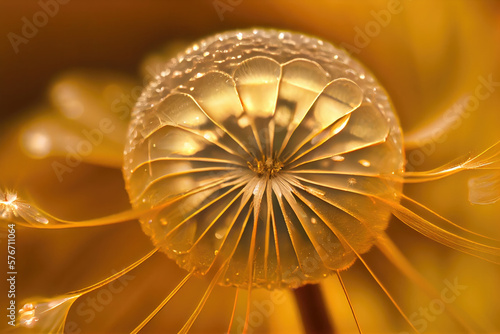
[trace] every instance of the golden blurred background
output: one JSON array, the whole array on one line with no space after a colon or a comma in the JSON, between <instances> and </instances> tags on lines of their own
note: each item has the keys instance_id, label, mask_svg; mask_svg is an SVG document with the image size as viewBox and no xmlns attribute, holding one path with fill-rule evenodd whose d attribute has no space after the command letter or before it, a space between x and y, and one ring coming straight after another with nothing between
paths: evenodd
<instances>
[{"instance_id":1,"label":"golden blurred background","mask_svg":"<svg viewBox=\"0 0 500 334\"><path fill-rule=\"evenodd\" d=\"M74 68L113 71L127 74L141 83L139 68L145 56L172 41L190 41L223 30L259 26L293 30L311 34L345 47L373 71L390 95L405 132L431 120L466 94L475 95L476 87L489 78L495 83L500 81L500 2L493 0L421 0L307 1L272 0L142 1L111 0L105 1L0 1L0 30L4 37L0 43L0 187L13 188L25 193L46 210L66 219L82 219L102 216L127 208L128 201L120 171L83 164L59 182L51 167L53 159L33 160L23 156L19 146L18 131L27 120L48 105L47 90L59 74ZM136 222L116 226L62 231L18 229L18 302L32 296L54 296L89 285L117 271L145 254L152 247ZM500 320L497 315L500 272L498 267L426 240L394 219L388 232L414 265L439 291L456 278L467 287L453 305L464 309L484 333L500 332ZM69 321L77 325L67 332L129 332L163 299L184 274L160 253L134 272L123 293L113 295L113 300L91 319L90 312L83 316L76 309L88 310L90 301L86 297L70 312ZM491 85L491 93L440 143L432 141L420 150L426 157L421 161L413 154L412 169L426 170L485 148L500 140L500 84ZM405 187L405 193L453 221L477 232L499 239L500 203L483 206L468 203L467 183L472 171L445 180ZM395 332L405 328L400 316L359 263L346 273L344 278L364 330L369 333ZM422 292L379 259L381 255L371 251L370 256L377 265L377 272L387 283L395 298L409 315L430 304ZM218 288L212 297L192 329L196 333L222 333L229 321L234 291ZM152 321L144 332L170 332L180 324L203 288L195 286L181 293L179 301ZM298 333L302 331L296 306L289 295L286 300L253 333ZM323 287L338 332L354 332L355 327L338 287L329 281ZM51 17L28 38L23 36L24 25L46 7L48 3L57 4ZM463 332L445 314L428 323L425 333ZM5 253L5 231L1 229L1 251ZM257 300L269 298L267 292L257 291ZM6 289L2 281L0 298L3 302Z\"/></svg>"}]
</instances>

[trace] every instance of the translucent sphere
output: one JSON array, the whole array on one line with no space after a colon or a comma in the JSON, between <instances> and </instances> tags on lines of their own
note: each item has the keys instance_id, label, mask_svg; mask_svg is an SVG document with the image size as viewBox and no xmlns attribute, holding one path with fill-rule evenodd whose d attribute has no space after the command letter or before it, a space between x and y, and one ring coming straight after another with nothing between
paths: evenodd
<instances>
[{"instance_id":1,"label":"translucent sphere","mask_svg":"<svg viewBox=\"0 0 500 334\"><path fill-rule=\"evenodd\" d=\"M158 247L182 267L199 275L205 275L211 270L220 270L220 284L237 286L294 287L318 281L334 271L348 268L360 254L368 251L382 231L386 229L391 212L389 202L398 202L401 194L401 174L404 162L400 127L386 92L366 69L343 50L319 39L285 31L256 29L221 33L198 42L166 64L144 91L133 112L125 151L124 176L133 208L147 212L141 219L143 229Z\"/></svg>"}]
</instances>

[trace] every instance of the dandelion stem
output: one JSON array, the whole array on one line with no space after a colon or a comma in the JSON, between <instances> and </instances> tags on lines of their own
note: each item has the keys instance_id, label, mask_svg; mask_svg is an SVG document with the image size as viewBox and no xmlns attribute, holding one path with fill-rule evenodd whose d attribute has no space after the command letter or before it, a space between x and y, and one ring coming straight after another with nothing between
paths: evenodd
<instances>
[{"instance_id":1,"label":"dandelion stem","mask_svg":"<svg viewBox=\"0 0 500 334\"><path fill-rule=\"evenodd\" d=\"M325 302L321 291L319 285L315 284L309 284L294 290L294 294L300 313L305 332L309 334L335 334L336 332L328 315Z\"/></svg>"}]
</instances>

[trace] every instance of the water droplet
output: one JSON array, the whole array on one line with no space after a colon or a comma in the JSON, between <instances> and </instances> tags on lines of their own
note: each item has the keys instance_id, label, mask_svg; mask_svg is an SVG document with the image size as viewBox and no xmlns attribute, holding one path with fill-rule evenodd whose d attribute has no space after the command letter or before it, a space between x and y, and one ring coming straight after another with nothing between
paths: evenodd
<instances>
[{"instance_id":1,"label":"water droplet","mask_svg":"<svg viewBox=\"0 0 500 334\"><path fill-rule=\"evenodd\" d=\"M237 122L240 127L244 128L248 126L249 126L250 122L249 118L247 116L243 116L239 118Z\"/></svg>"},{"instance_id":2,"label":"water droplet","mask_svg":"<svg viewBox=\"0 0 500 334\"><path fill-rule=\"evenodd\" d=\"M335 155L334 157L333 155L331 159L334 161L339 162L346 160L345 159L344 157L339 155Z\"/></svg>"},{"instance_id":3,"label":"water droplet","mask_svg":"<svg viewBox=\"0 0 500 334\"><path fill-rule=\"evenodd\" d=\"M34 316L29 315L32 317L30 317L25 319L21 319L20 322L21 325L25 327L30 328L34 327L34 326L39 320L39 318Z\"/></svg>"},{"instance_id":4,"label":"water droplet","mask_svg":"<svg viewBox=\"0 0 500 334\"><path fill-rule=\"evenodd\" d=\"M259 192L259 191L262 186L262 182L257 182L257 183L253 191L253 195L256 196Z\"/></svg>"},{"instance_id":5,"label":"water droplet","mask_svg":"<svg viewBox=\"0 0 500 334\"><path fill-rule=\"evenodd\" d=\"M204 138L209 141L214 142L217 140L217 136L211 131L206 131L203 135Z\"/></svg>"},{"instance_id":6,"label":"water droplet","mask_svg":"<svg viewBox=\"0 0 500 334\"><path fill-rule=\"evenodd\" d=\"M371 165L371 164L368 160L362 159L358 161L362 166L366 167L370 167Z\"/></svg>"},{"instance_id":7,"label":"water droplet","mask_svg":"<svg viewBox=\"0 0 500 334\"><path fill-rule=\"evenodd\" d=\"M35 218L36 221L42 224L48 224L49 220L47 218L40 216L39 216Z\"/></svg>"}]
</instances>

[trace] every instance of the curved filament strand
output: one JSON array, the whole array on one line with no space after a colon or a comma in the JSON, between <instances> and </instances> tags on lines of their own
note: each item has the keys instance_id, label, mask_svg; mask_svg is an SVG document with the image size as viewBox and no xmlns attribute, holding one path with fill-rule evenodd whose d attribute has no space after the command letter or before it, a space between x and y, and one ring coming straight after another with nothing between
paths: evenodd
<instances>
[{"instance_id":1,"label":"curved filament strand","mask_svg":"<svg viewBox=\"0 0 500 334\"><path fill-rule=\"evenodd\" d=\"M384 285L373 271L368 264L364 259L355 249L343 235L331 224L332 223L328 224L331 229L333 233L353 251L356 256L363 264L373 278L388 297L404 319L415 332L415 333L419 333L418 331L411 322L408 317L401 308L391 295L390 293ZM323 213L318 211L312 206L313 211L320 217L323 221L328 222L327 216L326 218ZM308 200L299 195L304 202Z\"/></svg>"},{"instance_id":2,"label":"curved filament strand","mask_svg":"<svg viewBox=\"0 0 500 334\"><path fill-rule=\"evenodd\" d=\"M468 182L469 194L468 198L470 203L475 204L486 205L495 203L500 200L500 172L495 171L487 174L472 178L470 178Z\"/></svg>"},{"instance_id":3,"label":"curved filament strand","mask_svg":"<svg viewBox=\"0 0 500 334\"><path fill-rule=\"evenodd\" d=\"M419 333L407 316L385 287L380 280L375 274L367 263L361 255L355 249L347 239L329 220L325 215L325 213L319 210L309 201L303 196L299 193L295 193L303 202L308 204L311 208L328 226L334 234L338 237L340 241L348 246L356 256L363 264L368 271L396 308L405 320L416 333ZM321 199L325 200L319 196L315 196Z\"/></svg>"},{"instance_id":4,"label":"curved filament strand","mask_svg":"<svg viewBox=\"0 0 500 334\"><path fill-rule=\"evenodd\" d=\"M266 188L262 183L265 182L261 180L257 180L260 184L259 192L254 195L254 200L253 204L254 212L254 219L248 261L247 265L248 269L247 300L246 312L245 317L245 322L243 332L245 334L247 333L250 312L251 304L251 295L254 269L255 257L255 241L257 232L258 222L260 214L260 204Z\"/></svg>"},{"instance_id":5,"label":"curved filament strand","mask_svg":"<svg viewBox=\"0 0 500 334\"><path fill-rule=\"evenodd\" d=\"M70 292L64 295L46 299L32 300L25 303L23 307L19 310L19 324L25 327L34 328L39 332L48 333L64 333L66 317L72 305L78 298L99 288L119 278L134 269L148 259L159 250L155 248L146 255L141 258L127 267L105 279L88 287Z\"/></svg>"},{"instance_id":6,"label":"curved filament strand","mask_svg":"<svg viewBox=\"0 0 500 334\"><path fill-rule=\"evenodd\" d=\"M185 93L177 92L169 95L162 100L158 106L158 116L160 119L161 125L144 138L146 139L161 128L167 126L173 126L184 130L201 137L230 154L238 156L243 159L245 158L238 153L238 144L228 136L226 137L215 131L205 131L209 128L208 123L212 123L217 128L219 128L218 124L213 122L201 109L191 95Z\"/></svg>"},{"instance_id":7,"label":"curved filament strand","mask_svg":"<svg viewBox=\"0 0 500 334\"><path fill-rule=\"evenodd\" d=\"M379 195L371 194L367 192L346 187L341 189L298 177L295 178L307 182L339 190L356 193L377 199L387 204L392 207L395 216L410 227L433 240L447 246L471 255L478 257L487 261L500 264L500 248L487 245L473 241L457 235L435 225L399 203L389 200L385 197Z\"/></svg>"},{"instance_id":8,"label":"curved filament strand","mask_svg":"<svg viewBox=\"0 0 500 334\"><path fill-rule=\"evenodd\" d=\"M318 96L300 123L294 130L290 137L289 142L299 142L288 150L286 148L283 152L283 161L287 164L303 146L324 130L339 120L348 115L361 105L363 97L363 93L357 84L347 79L335 79L326 85L323 90ZM347 123L348 118L344 118L344 122L339 123L339 128L333 126L332 135L343 129Z\"/></svg>"},{"instance_id":9,"label":"curved filament strand","mask_svg":"<svg viewBox=\"0 0 500 334\"><path fill-rule=\"evenodd\" d=\"M231 222L229 226L228 230L232 230L240 217L241 216L242 218L240 231L238 233L234 242L233 248L228 251L223 253L227 253L227 259L231 259L236 251L237 247L240 242L249 220L251 215L252 211L251 205L247 205L249 198L243 197L239 208L237 214ZM204 272L204 276L207 273L218 264L224 261L222 256L224 247L230 247L231 238L229 237L229 233L226 233L223 238L220 246L218 250L217 254L207 270ZM248 212L245 213L243 210L249 206Z\"/></svg>"},{"instance_id":10,"label":"curved filament strand","mask_svg":"<svg viewBox=\"0 0 500 334\"><path fill-rule=\"evenodd\" d=\"M204 230L194 242L191 249L195 247L209 231L223 214L240 198L243 193L244 193L245 189L240 190L220 212ZM243 185L237 185L221 196L217 197L215 200L208 204L203 208L208 207L213 203L220 199L224 196L230 193L234 190L242 186ZM200 210L191 215L185 220L187 220L202 212L202 210ZM182 221L178 226L183 223ZM171 233L169 232L167 236Z\"/></svg>"},{"instance_id":11,"label":"curved filament strand","mask_svg":"<svg viewBox=\"0 0 500 334\"><path fill-rule=\"evenodd\" d=\"M103 280L88 287L78 290L71 292L71 294L75 294L82 295L88 293L97 289L119 278L134 269L147 260L158 251L158 248L155 248L143 257L125 268Z\"/></svg>"},{"instance_id":12,"label":"curved filament strand","mask_svg":"<svg viewBox=\"0 0 500 334\"><path fill-rule=\"evenodd\" d=\"M227 177L196 188L188 192L171 199L167 200L162 204L152 208L138 209L131 209L107 216L98 218L80 221L71 221L57 218L40 209L17 198L17 194L8 192L4 193L0 190L0 219L13 222L25 227L45 229L58 229L101 226L120 223L137 219L145 215L159 210L181 199L205 190L211 188L222 188L225 186L242 182L241 179L228 181ZM8 201L6 195L10 193Z\"/></svg>"},{"instance_id":13,"label":"curved filament strand","mask_svg":"<svg viewBox=\"0 0 500 334\"><path fill-rule=\"evenodd\" d=\"M493 241L500 242L500 240L490 237L481 234L470 230L463 227L459 225L440 215L424 205L413 199L403 194L402 195L402 199L407 200L418 207L424 210L425 213L428 213L458 229L476 236Z\"/></svg>"},{"instance_id":14,"label":"curved filament strand","mask_svg":"<svg viewBox=\"0 0 500 334\"><path fill-rule=\"evenodd\" d=\"M24 203L17 203L13 209L12 214L5 214L6 211L0 210L0 219L11 221L24 227L46 229L58 229L82 227L93 227L114 224L138 219L141 215L152 210L147 210L139 211L131 209L104 217L82 221L70 221L58 218L55 217L30 204Z\"/></svg>"},{"instance_id":15,"label":"curved filament strand","mask_svg":"<svg viewBox=\"0 0 500 334\"><path fill-rule=\"evenodd\" d=\"M184 278L171 292L142 322L130 333L132 334L136 334L148 324L153 318L171 299L184 285L192 276L192 273L187 274Z\"/></svg>"},{"instance_id":16,"label":"curved filament strand","mask_svg":"<svg viewBox=\"0 0 500 334\"><path fill-rule=\"evenodd\" d=\"M235 296L234 299L234 303L228 328L227 334L230 334L231 332L231 328L232 328L236 312L239 292L240 290L240 288L236 288Z\"/></svg>"},{"instance_id":17,"label":"curved filament strand","mask_svg":"<svg viewBox=\"0 0 500 334\"><path fill-rule=\"evenodd\" d=\"M450 163L432 170L420 172L404 172L403 179L405 183L414 183L431 181L440 179L452 175L461 171L468 170L482 169L485 170L500 170L500 141L499 141L482 152L472 157L461 163Z\"/></svg>"},{"instance_id":18,"label":"curved filament strand","mask_svg":"<svg viewBox=\"0 0 500 334\"><path fill-rule=\"evenodd\" d=\"M484 260L498 264L500 264L500 248L489 246L470 240L447 231L431 223L400 204L389 203L393 208L393 214L400 220L407 225L421 234L435 241L452 248L460 251L480 258Z\"/></svg>"},{"instance_id":19,"label":"curved filament strand","mask_svg":"<svg viewBox=\"0 0 500 334\"><path fill-rule=\"evenodd\" d=\"M287 209L292 207L288 204L294 200L290 195L291 191L290 185L285 182L280 178L276 178L277 182L272 185L273 190L276 195L277 200L279 204L284 222L286 226L287 235L282 237L283 244L286 245L285 241L287 237L289 238L294 257L293 262L297 261L296 262L302 273L306 273L303 266L303 256L301 256L301 246L305 244L301 242L299 232L298 234L297 229L294 225L291 215L294 215L293 210ZM288 253L288 257L292 258L292 254Z\"/></svg>"},{"instance_id":20,"label":"curved filament strand","mask_svg":"<svg viewBox=\"0 0 500 334\"><path fill-rule=\"evenodd\" d=\"M352 314L356 324L359 334L362 334L362 331L356 314L352 303L344 283L342 279L339 271L335 271L336 275L343 290L347 300Z\"/></svg>"},{"instance_id":21,"label":"curved filament strand","mask_svg":"<svg viewBox=\"0 0 500 334\"><path fill-rule=\"evenodd\" d=\"M429 297L438 299L442 298L440 293L416 270L387 235L385 234L376 241L377 248L386 256L397 269L412 281L428 295ZM451 304L445 302L445 309L455 321L470 333L474 332L471 327L463 320L463 316L461 316Z\"/></svg>"},{"instance_id":22,"label":"curved filament strand","mask_svg":"<svg viewBox=\"0 0 500 334\"><path fill-rule=\"evenodd\" d=\"M187 333L194 323L194 322L202 310L212 291L219 278L227 268L228 260L217 272L212 279L208 287L207 287L203 296L196 308L182 328L179 332L179 334L183 334Z\"/></svg>"}]
</instances>

